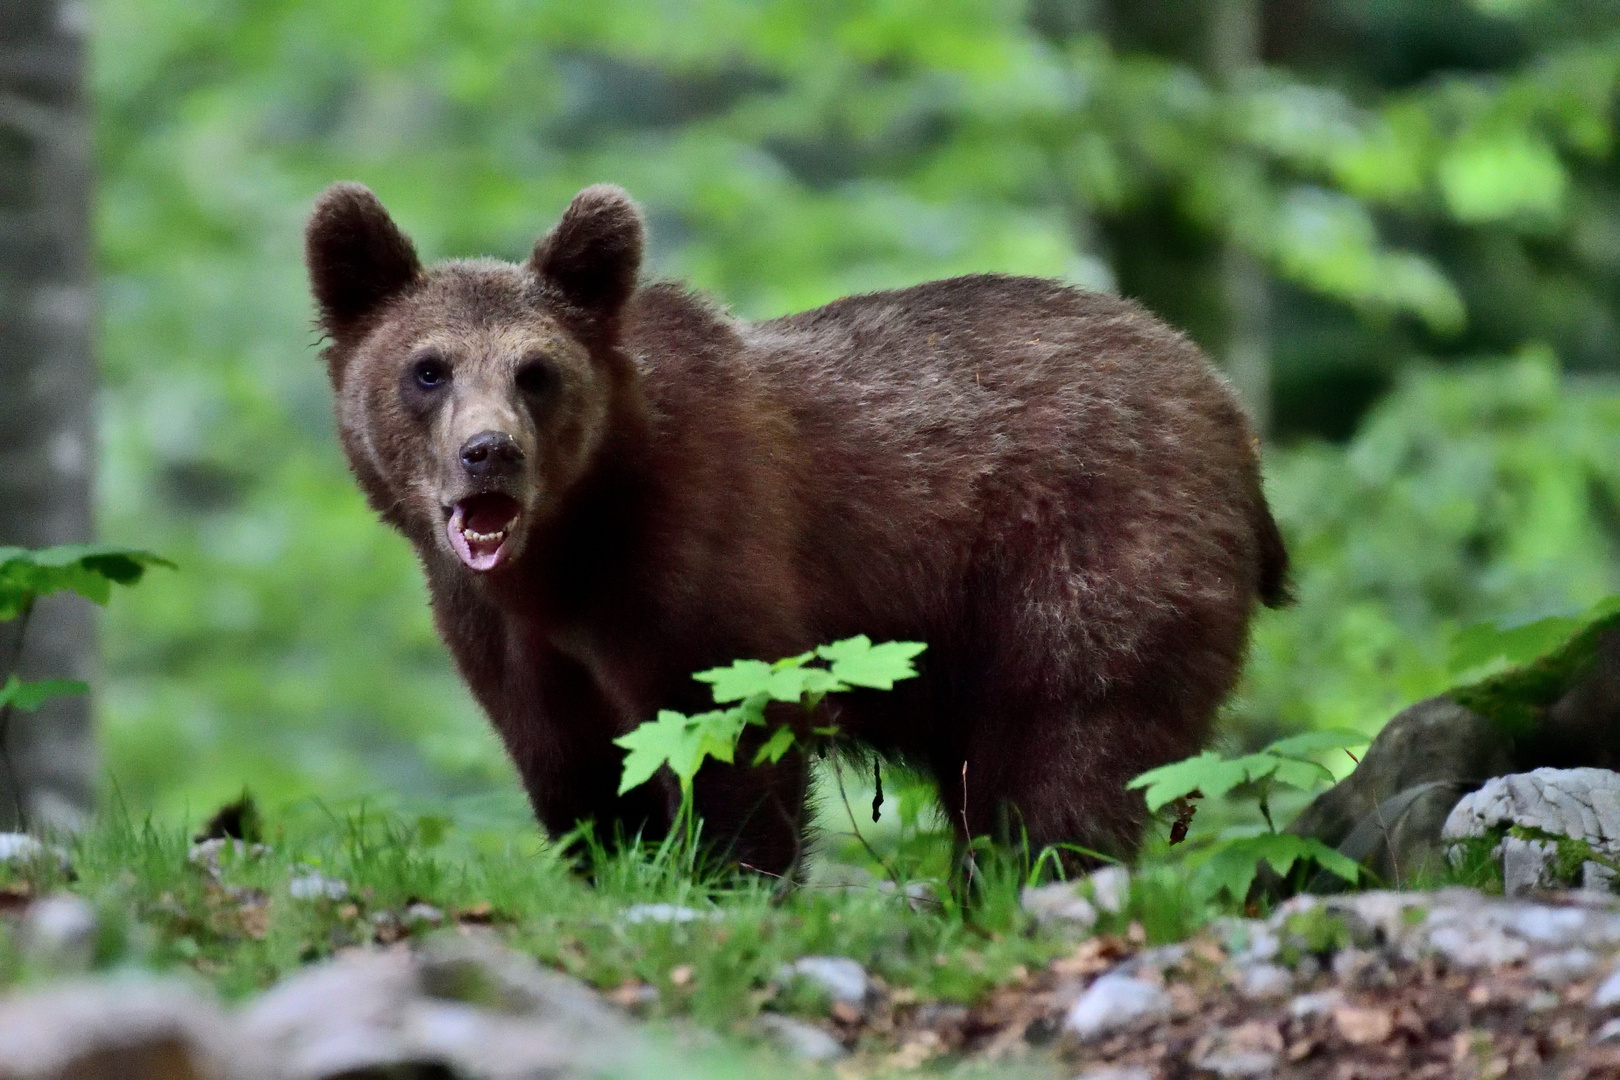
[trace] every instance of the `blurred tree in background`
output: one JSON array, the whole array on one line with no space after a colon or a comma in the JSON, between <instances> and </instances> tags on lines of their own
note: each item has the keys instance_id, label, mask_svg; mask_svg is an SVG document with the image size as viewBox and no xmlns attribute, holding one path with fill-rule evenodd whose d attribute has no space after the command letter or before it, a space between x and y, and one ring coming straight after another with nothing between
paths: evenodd
<instances>
[{"instance_id":1,"label":"blurred tree in background","mask_svg":"<svg viewBox=\"0 0 1620 1080\"><path fill-rule=\"evenodd\" d=\"M86 89L85 52L88 11L76 0L7 0L0 8L0 546L34 547L88 541L92 530L93 412L95 365L92 353L91 136ZM89 699L75 695L53 698L34 711L0 707L0 829L17 829L24 818L34 826L75 827L90 811L97 778ZM27 617L0 622L0 673L19 672L24 679L90 678L95 661L93 605L76 595L59 595L42 600Z\"/></svg>"},{"instance_id":2,"label":"blurred tree in background","mask_svg":"<svg viewBox=\"0 0 1620 1080\"><path fill-rule=\"evenodd\" d=\"M1446 636L1462 622L1580 606L1614 589L1620 509L1620 361L1620 179L1613 146L1620 70L1620 0L1165 0L700 0L533 4L499 0L319 5L282 0L99 0L94 10L105 443L100 494L105 535L171 555L183 567L110 612L102 709L109 773L132 806L195 812L246 783L269 796L382 794L522 814L506 765L434 639L408 549L367 514L339 459L298 259L302 218L317 190L342 177L372 185L429 257L483 253L520 258L581 185L612 179L644 201L651 224L650 274L685 279L749 317L777 315L847 294L976 270L1042 275L1140 297L1226 362L1270 430L1271 491L1299 562L1301 605L1261 620L1249 680L1230 713L1233 738L1331 722L1373 727L1400 704L1445 685Z\"/></svg>"}]
</instances>

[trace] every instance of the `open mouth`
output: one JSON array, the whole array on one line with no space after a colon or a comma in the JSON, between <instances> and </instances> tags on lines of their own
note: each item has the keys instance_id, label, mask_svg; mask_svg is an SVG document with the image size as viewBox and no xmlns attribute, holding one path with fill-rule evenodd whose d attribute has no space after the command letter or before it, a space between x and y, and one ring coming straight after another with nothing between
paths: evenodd
<instances>
[{"instance_id":1,"label":"open mouth","mask_svg":"<svg viewBox=\"0 0 1620 1080\"><path fill-rule=\"evenodd\" d=\"M447 531L452 546L463 563L476 572L487 572L497 567L508 554L508 539L521 511L519 503L509 496L493 493L471 495L456 503L447 524Z\"/></svg>"}]
</instances>

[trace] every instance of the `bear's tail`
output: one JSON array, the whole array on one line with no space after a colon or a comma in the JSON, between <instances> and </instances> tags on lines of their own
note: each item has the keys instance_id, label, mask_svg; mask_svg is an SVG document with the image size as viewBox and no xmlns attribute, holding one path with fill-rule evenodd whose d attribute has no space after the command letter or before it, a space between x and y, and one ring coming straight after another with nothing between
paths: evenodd
<instances>
[{"instance_id":1,"label":"bear's tail","mask_svg":"<svg viewBox=\"0 0 1620 1080\"><path fill-rule=\"evenodd\" d=\"M1268 507L1262 498L1258 506L1257 536L1259 543L1259 594L1263 603L1270 608L1285 607L1293 601L1294 595L1289 573L1290 566L1288 553L1281 533Z\"/></svg>"}]
</instances>

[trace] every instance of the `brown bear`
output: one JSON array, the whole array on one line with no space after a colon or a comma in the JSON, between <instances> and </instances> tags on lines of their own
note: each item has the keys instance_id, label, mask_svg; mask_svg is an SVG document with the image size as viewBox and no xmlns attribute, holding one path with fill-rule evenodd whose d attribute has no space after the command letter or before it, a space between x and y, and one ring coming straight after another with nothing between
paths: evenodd
<instances>
[{"instance_id":1,"label":"brown bear","mask_svg":"<svg viewBox=\"0 0 1620 1080\"><path fill-rule=\"evenodd\" d=\"M659 834L677 806L672 778L617 796L623 753L612 741L667 707L693 713L713 706L693 672L742 658L775 659L856 634L927 642L919 676L887 692L852 692L835 705L839 729L876 754L913 764L936 778L947 815L959 831L1128 853L1138 840L1146 809L1123 783L1143 770L1196 752L1240 669L1254 605L1284 601L1287 554L1262 494L1255 438L1232 391L1191 342L1133 303L1044 280L980 274L843 299L806 313L750 324L673 284L638 285L644 226L636 203L612 185L584 189L523 265L481 259L422 266L411 244L367 188L339 183L321 195L307 227L306 252L346 456L372 507L414 545L426 572L436 624L472 691L503 737L542 824L555 835L593 819L599 832ZM705 765L693 790L707 832L734 861L772 873L789 873L800 853L808 763L792 753L774 767Z\"/></svg>"}]
</instances>

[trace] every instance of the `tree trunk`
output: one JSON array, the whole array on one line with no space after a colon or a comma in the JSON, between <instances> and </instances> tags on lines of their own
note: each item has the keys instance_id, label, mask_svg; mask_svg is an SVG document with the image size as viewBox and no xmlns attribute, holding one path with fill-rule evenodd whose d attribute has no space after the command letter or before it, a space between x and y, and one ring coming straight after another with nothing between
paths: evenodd
<instances>
[{"instance_id":1,"label":"tree trunk","mask_svg":"<svg viewBox=\"0 0 1620 1080\"><path fill-rule=\"evenodd\" d=\"M1219 269L1226 317L1224 368L1248 408L1257 432L1264 438L1271 425L1272 372L1271 365L1270 289L1266 273L1259 260L1229 240L1221 256ZM1222 91L1233 90L1260 60L1261 20L1260 0L1212 0L1209 15L1209 68Z\"/></svg>"},{"instance_id":2,"label":"tree trunk","mask_svg":"<svg viewBox=\"0 0 1620 1080\"><path fill-rule=\"evenodd\" d=\"M5 0L0 5L0 545L38 546L87 541L91 535L94 366L91 348L90 137L83 78L88 11L82 0ZM54 699L33 713L12 711L0 776L0 827L72 828L82 824L92 804L95 764L89 703L83 696ZM38 603L27 623L0 624L0 662L18 654L22 678L90 678L95 661L94 608L76 597L56 596Z\"/></svg>"}]
</instances>

